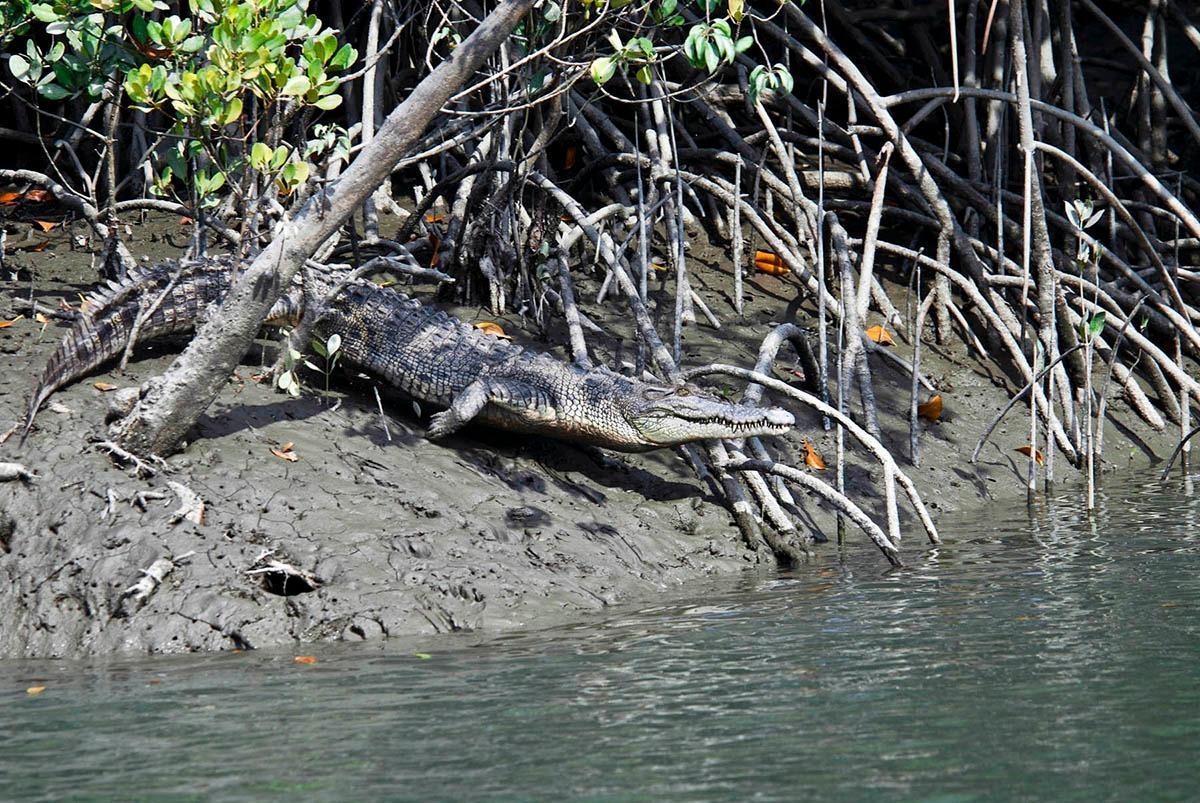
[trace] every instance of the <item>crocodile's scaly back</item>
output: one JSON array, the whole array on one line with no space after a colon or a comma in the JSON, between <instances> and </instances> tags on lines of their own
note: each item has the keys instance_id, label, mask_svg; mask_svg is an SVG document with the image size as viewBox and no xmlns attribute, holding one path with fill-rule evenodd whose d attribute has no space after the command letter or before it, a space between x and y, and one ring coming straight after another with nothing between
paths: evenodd
<instances>
[{"instance_id":1,"label":"crocodile's scaly back","mask_svg":"<svg viewBox=\"0 0 1200 803\"><path fill-rule=\"evenodd\" d=\"M344 358L379 375L408 395L431 403L448 406L461 391L481 375L492 369L532 356L519 347L450 316L440 309L425 305L393 289L360 280L351 283L333 299L317 327L321 339L336 331L342 338Z\"/></svg>"}]
</instances>

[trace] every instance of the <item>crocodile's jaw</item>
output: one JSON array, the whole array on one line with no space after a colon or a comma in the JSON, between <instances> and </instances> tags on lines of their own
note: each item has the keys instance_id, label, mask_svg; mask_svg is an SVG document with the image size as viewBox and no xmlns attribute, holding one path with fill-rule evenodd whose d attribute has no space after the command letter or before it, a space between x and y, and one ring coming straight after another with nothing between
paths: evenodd
<instances>
[{"instance_id":1,"label":"crocodile's jaw","mask_svg":"<svg viewBox=\"0 0 1200 803\"><path fill-rule=\"evenodd\" d=\"M626 418L646 448L664 447L711 439L739 439L787 432L795 423L791 413L778 408L761 408L727 402L693 387L652 390L648 395L657 396L626 412Z\"/></svg>"}]
</instances>

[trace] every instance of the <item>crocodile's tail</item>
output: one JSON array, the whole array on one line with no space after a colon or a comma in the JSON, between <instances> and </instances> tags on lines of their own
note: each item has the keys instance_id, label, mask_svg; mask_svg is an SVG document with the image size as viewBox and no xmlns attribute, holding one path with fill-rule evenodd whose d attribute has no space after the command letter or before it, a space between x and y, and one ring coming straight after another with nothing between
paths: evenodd
<instances>
[{"instance_id":1,"label":"crocodile's tail","mask_svg":"<svg viewBox=\"0 0 1200 803\"><path fill-rule=\"evenodd\" d=\"M92 372L108 361L124 352L141 309L162 299L157 307L143 322L137 335L138 342L193 331L204 309L223 298L231 283L232 265L228 260L205 259L192 262L167 262L133 271L122 282L110 281L88 296L81 305L81 314L50 357L30 396L22 439L29 433L38 410L55 391Z\"/></svg>"}]
</instances>

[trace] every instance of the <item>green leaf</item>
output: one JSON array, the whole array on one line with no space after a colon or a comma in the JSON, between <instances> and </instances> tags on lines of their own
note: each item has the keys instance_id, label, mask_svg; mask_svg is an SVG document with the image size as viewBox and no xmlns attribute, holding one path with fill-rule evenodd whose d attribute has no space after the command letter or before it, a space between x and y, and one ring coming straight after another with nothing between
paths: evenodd
<instances>
[{"instance_id":1,"label":"green leaf","mask_svg":"<svg viewBox=\"0 0 1200 803\"><path fill-rule=\"evenodd\" d=\"M256 142L251 148L250 161L252 166L256 169L261 171L267 168L272 157L272 151L270 147L264 143L260 142Z\"/></svg>"},{"instance_id":2,"label":"green leaf","mask_svg":"<svg viewBox=\"0 0 1200 803\"><path fill-rule=\"evenodd\" d=\"M553 0L549 0L545 5L543 9L543 18L550 23L555 23L561 18L562 10L560 5Z\"/></svg>"},{"instance_id":3,"label":"green leaf","mask_svg":"<svg viewBox=\"0 0 1200 803\"><path fill-rule=\"evenodd\" d=\"M602 85L614 76L616 69L616 65L614 61L611 57L600 57L593 61L591 67L591 76L597 85Z\"/></svg>"},{"instance_id":4,"label":"green leaf","mask_svg":"<svg viewBox=\"0 0 1200 803\"><path fill-rule=\"evenodd\" d=\"M14 54L9 59L9 70L16 79L22 80L29 70L29 62L22 56Z\"/></svg>"},{"instance_id":5,"label":"green leaf","mask_svg":"<svg viewBox=\"0 0 1200 803\"><path fill-rule=\"evenodd\" d=\"M1088 322L1088 334L1093 337L1097 335L1104 329L1105 323L1106 313L1102 310L1093 315Z\"/></svg>"},{"instance_id":6,"label":"green leaf","mask_svg":"<svg viewBox=\"0 0 1200 803\"><path fill-rule=\"evenodd\" d=\"M341 104L343 99L341 95L335 93L320 98L315 101L313 105L323 110L329 111L338 108Z\"/></svg>"},{"instance_id":7,"label":"green leaf","mask_svg":"<svg viewBox=\"0 0 1200 803\"><path fill-rule=\"evenodd\" d=\"M704 52L705 66L710 74L716 71L720 63L721 58L716 46L710 43L706 47Z\"/></svg>"},{"instance_id":8,"label":"green leaf","mask_svg":"<svg viewBox=\"0 0 1200 803\"><path fill-rule=\"evenodd\" d=\"M344 70L357 59L357 50L348 44L344 44L337 52L330 61L330 66L339 70Z\"/></svg>"},{"instance_id":9,"label":"green leaf","mask_svg":"<svg viewBox=\"0 0 1200 803\"><path fill-rule=\"evenodd\" d=\"M336 354L340 348L342 341L340 334L336 333L332 333L328 339L326 344L330 355Z\"/></svg>"},{"instance_id":10,"label":"green leaf","mask_svg":"<svg viewBox=\"0 0 1200 803\"><path fill-rule=\"evenodd\" d=\"M31 12L38 21L45 23L51 23L61 19L50 4L42 3L33 5L30 9Z\"/></svg>"},{"instance_id":11,"label":"green leaf","mask_svg":"<svg viewBox=\"0 0 1200 803\"><path fill-rule=\"evenodd\" d=\"M305 94L311 87L311 82L305 75L297 75L288 80L281 91L281 94L285 96L297 96Z\"/></svg>"},{"instance_id":12,"label":"green leaf","mask_svg":"<svg viewBox=\"0 0 1200 803\"><path fill-rule=\"evenodd\" d=\"M648 65L644 65L638 69L635 74L635 78L641 83L647 85L651 84L653 79L652 74Z\"/></svg>"},{"instance_id":13,"label":"green leaf","mask_svg":"<svg viewBox=\"0 0 1200 803\"><path fill-rule=\"evenodd\" d=\"M745 36L737 40L735 44L735 49L738 54L744 53L745 52L752 47L755 41L752 36Z\"/></svg>"},{"instance_id":14,"label":"green leaf","mask_svg":"<svg viewBox=\"0 0 1200 803\"><path fill-rule=\"evenodd\" d=\"M38 92L44 97L50 100L60 100L67 97L72 93L58 85L53 83L49 83L38 87Z\"/></svg>"},{"instance_id":15,"label":"green leaf","mask_svg":"<svg viewBox=\"0 0 1200 803\"><path fill-rule=\"evenodd\" d=\"M225 111L223 121L225 125L231 124L240 118L243 110L243 101L239 98L234 97L229 103Z\"/></svg>"}]
</instances>

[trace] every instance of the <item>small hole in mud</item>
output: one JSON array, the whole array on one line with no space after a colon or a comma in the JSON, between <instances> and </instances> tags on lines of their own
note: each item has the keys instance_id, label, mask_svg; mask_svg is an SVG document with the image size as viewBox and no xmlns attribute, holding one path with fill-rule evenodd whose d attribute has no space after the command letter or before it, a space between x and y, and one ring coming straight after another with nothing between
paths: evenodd
<instances>
[{"instance_id":1,"label":"small hole in mud","mask_svg":"<svg viewBox=\"0 0 1200 803\"><path fill-rule=\"evenodd\" d=\"M292 596L312 592L319 588L320 583L303 575L285 571L271 571L260 574L263 589L269 593L281 596Z\"/></svg>"}]
</instances>

